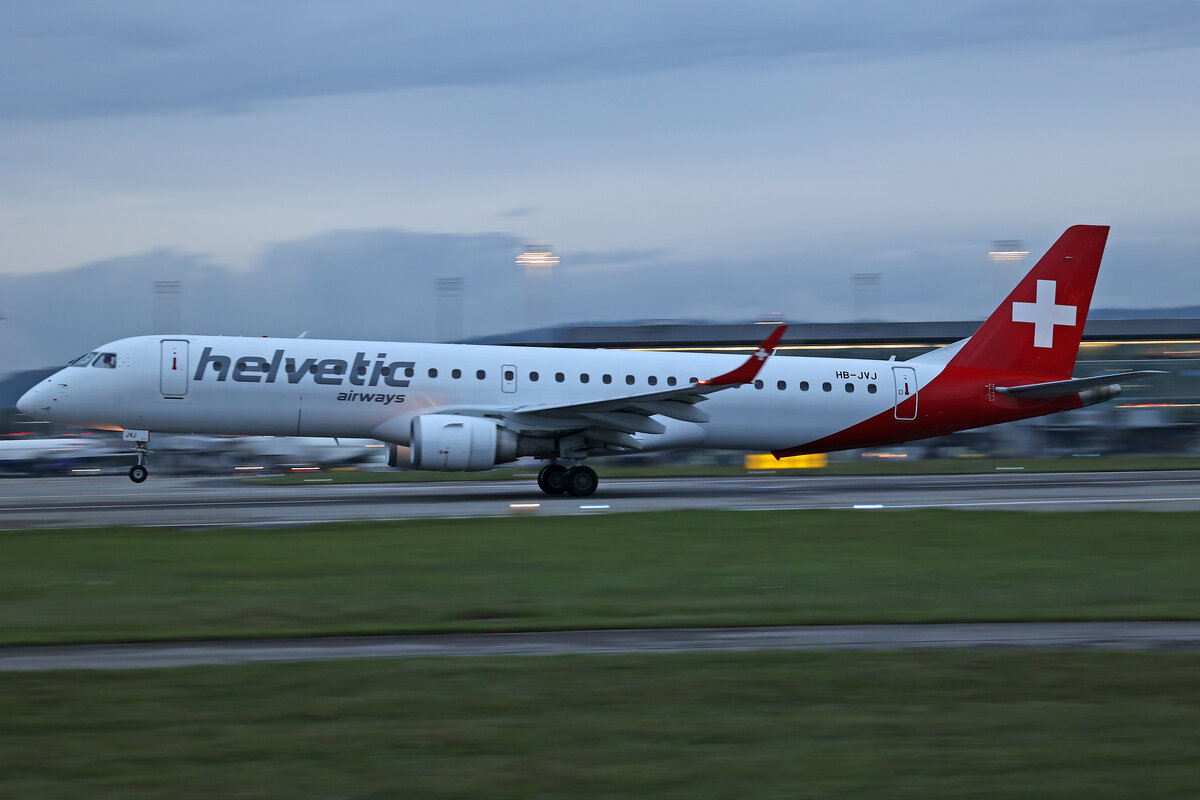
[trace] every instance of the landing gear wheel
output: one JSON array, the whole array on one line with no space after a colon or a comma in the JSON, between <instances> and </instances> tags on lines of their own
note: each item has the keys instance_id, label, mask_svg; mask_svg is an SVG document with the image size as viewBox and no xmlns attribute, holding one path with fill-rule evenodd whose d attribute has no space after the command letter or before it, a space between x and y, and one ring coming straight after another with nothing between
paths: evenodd
<instances>
[{"instance_id":1,"label":"landing gear wheel","mask_svg":"<svg viewBox=\"0 0 1200 800\"><path fill-rule=\"evenodd\" d=\"M566 492L575 497L587 497L594 493L598 485L598 477L594 470L585 466L578 466L566 471Z\"/></svg>"},{"instance_id":2,"label":"landing gear wheel","mask_svg":"<svg viewBox=\"0 0 1200 800\"><path fill-rule=\"evenodd\" d=\"M130 468L129 473L129 479L135 483L141 483L147 479L148 475L148 471L145 466L139 464Z\"/></svg>"},{"instance_id":3,"label":"landing gear wheel","mask_svg":"<svg viewBox=\"0 0 1200 800\"><path fill-rule=\"evenodd\" d=\"M548 464L539 471L537 482L540 489L548 495L562 495L567 489L566 483L567 469L559 464Z\"/></svg>"}]
</instances>

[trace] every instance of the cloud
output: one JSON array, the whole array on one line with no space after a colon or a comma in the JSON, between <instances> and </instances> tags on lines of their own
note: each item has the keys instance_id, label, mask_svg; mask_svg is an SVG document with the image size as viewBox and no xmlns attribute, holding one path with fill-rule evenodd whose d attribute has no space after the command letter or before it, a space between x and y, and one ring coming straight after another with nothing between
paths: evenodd
<instances>
[{"instance_id":1,"label":"cloud","mask_svg":"<svg viewBox=\"0 0 1200 800\"><path fill-rule=\"evenodd\" d=\"M70 269L32 275L0 275L0 297L4 297L6 319L0 325L5 370L31 368L58 363L111 339L153 333L154 307L152 288L156 280L181 280L180 319L187 333L294 336L307 329L313 338L354 338L396 341L422 341L434 338L434 282L437 277L463 277L466 290L467 334L482 334L520 327L521 275L513 260L522 242L506 234L428 234L397 230L336 231L271 246L254 270L236 270L197 255L166 249L100 261Z\"/></svg>"},{"instance_id":2,"label":"cloud","mask_svg":"<svg viewBox=\"0 0 1200 800\"><path fill-rule=\"evenodd\" d=\"M535 214L540 210L540 206L523 206L508 209L497 212L496 216L503 218L520 218L529 216Z\"/></svg>"},{"instance_id":3,"label":"cloud","mask_svg":"<svg viewBox=\"0 0 1200 800\"><path fill-rule=\"evenodd\" d=\"M1164 0L1128 3L1119 0L995 2L944 3L843 2L730 4L716 0L612 0L598 5L536 0L501 3L482 0L434 3L375 0L350 4L280 0L252 3L230 0L185 4L129 0L119 4L9 3L0 8L0 119L87 117L187 110L234 112L277 101L425 87L507 85L562 82L784 58L852 55L857 59L1013 42L1072 42L1112 38L1150 47L1193 46L1200 26L1200 6Z\"/></svg>"},{"instance_id":4,"label":"cloud","mask_svg":"<svg viewBox=\"0 0 1200 800\"><path fill-rule=\"evenodd\" d=\"M525 239L506 233L451 234L378 229L335 231L270 246L253 270L236 270L205 257L166 248L49 273L0 276L2 365L4 372L57 364L112 339L154 332L154 281L181 280L181 319L185 333L294 336L307 329L311 338L422 341L435 339L435 280L446 277L462 277L465 333L468 337L517 331L525 327L523 273L513 262ZM613 251L563 255L563 265L587 263L587 269L560 269L554 274L553 299L557 324L673 318L744 322L775 311L792 321L845 321L853 316L852 274L873 271L882 274L881 309L885 318L901 320L981 319L999 301L984 255L987 241L916 239L902 250L891 240L854 239L854 247L829 245L790 257L680 258L653 251ZM1200 245L1195 234L1175 237L1134 232L1111 239L1095 295L1094 307L1161 305L1161 286L1191 286L1194 253ZM1060 230L1027 245L1038 254L1049 246Z\"/></svg>"}]
</instances>

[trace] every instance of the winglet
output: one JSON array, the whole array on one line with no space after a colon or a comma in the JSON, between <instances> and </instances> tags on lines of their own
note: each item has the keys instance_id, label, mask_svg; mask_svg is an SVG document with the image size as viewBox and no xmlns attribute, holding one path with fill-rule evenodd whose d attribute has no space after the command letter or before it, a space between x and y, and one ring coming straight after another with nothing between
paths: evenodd
<instances>
[{"instance_id":1,"label":"winglet","mask_svg":"<svg viewBox=\"0 0 1200 800\"><path fill-rule=\"evenodd\" d=\"M789 326L785 324L777 327L748 359L736 369L716 377L698 382L699 386L720 386L745 384L753 381L764 364L771 355Z\"/></svg>"}]
</instances>

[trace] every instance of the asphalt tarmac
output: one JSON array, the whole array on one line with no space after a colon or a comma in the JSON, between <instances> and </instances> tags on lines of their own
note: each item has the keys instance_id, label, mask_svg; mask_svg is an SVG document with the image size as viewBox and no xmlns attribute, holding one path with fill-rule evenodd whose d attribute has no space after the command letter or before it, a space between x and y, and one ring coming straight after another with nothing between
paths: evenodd
<instances>
[{"instance_id":1,"label":"asphalt tarmac","mask_svg":"<svg viewBox=\"0 0 1200 800\"><path fill-rule=\"evenodd\" d=\"M256 486L226 478L183 478L154 476L141 485L121 476L0 479L0 529L136 525L184 527L289 525L328 521L491 516L518 514L564 515L676 509L788 509L811 508L873 510L927 508L1000 509L1059 511L1114 509L1167 510L1200 510L1200 470L1073 473L1001 473L943 476L864 476L842 477L783 474L729 478L605 479L591 498L548 497L539 492L532 480L477 482L334 484L319 476L300 486Z\"/></svg>"},{"instance_id":2,"label":"asphalt tarmac","mask_svg":"<svg viewBox=\"0 0 1200 800\"><path fill-rule=\"evenodd\" d=\"M40 671L60 669L97 669L116 670L252 663L377 658L453 657L518 655L609 654L772 650L893 650L971 648L1159 650L1200 650L1200 622L1080 622L801 626L791 627L570 631L523 633L423 635L300 639L199 641L101 645L73 645L0 648L0 671Z\"/></svg>"}]
</instances>

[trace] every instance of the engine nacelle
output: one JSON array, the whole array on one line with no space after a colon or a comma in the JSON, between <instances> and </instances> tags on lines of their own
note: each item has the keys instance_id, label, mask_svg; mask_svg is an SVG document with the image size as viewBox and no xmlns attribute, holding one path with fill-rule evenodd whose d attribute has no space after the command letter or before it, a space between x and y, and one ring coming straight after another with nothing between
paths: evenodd
<instances>
[{"instance_id":1,"label":"engine nacelle","mask_svg":"<svg viewBox=\"0 0 1200 800\"><path fill-rule=\"evenodd\" d=\"M1099 403L1111 399L1120 395L1122 391L1122 386L1115 384L1104 386L1085 390L1078 393L1083 406L1087 406Z\"/></svg>"},{"instance_id":2,"label":"engine nacelle","mask_svg":"<svg viewBox=\"0 0 1200 800\"><path fill-rule=\"evenodd\" d=\"M411 463L414 468L424 470L455 471L472 471L487 470L498 464L510 462L518 458L518 437L515 432L500 426L494 420L477 417L443 414L425 414L413 418L411 425Z\"/></svg>"}]
</instances>

